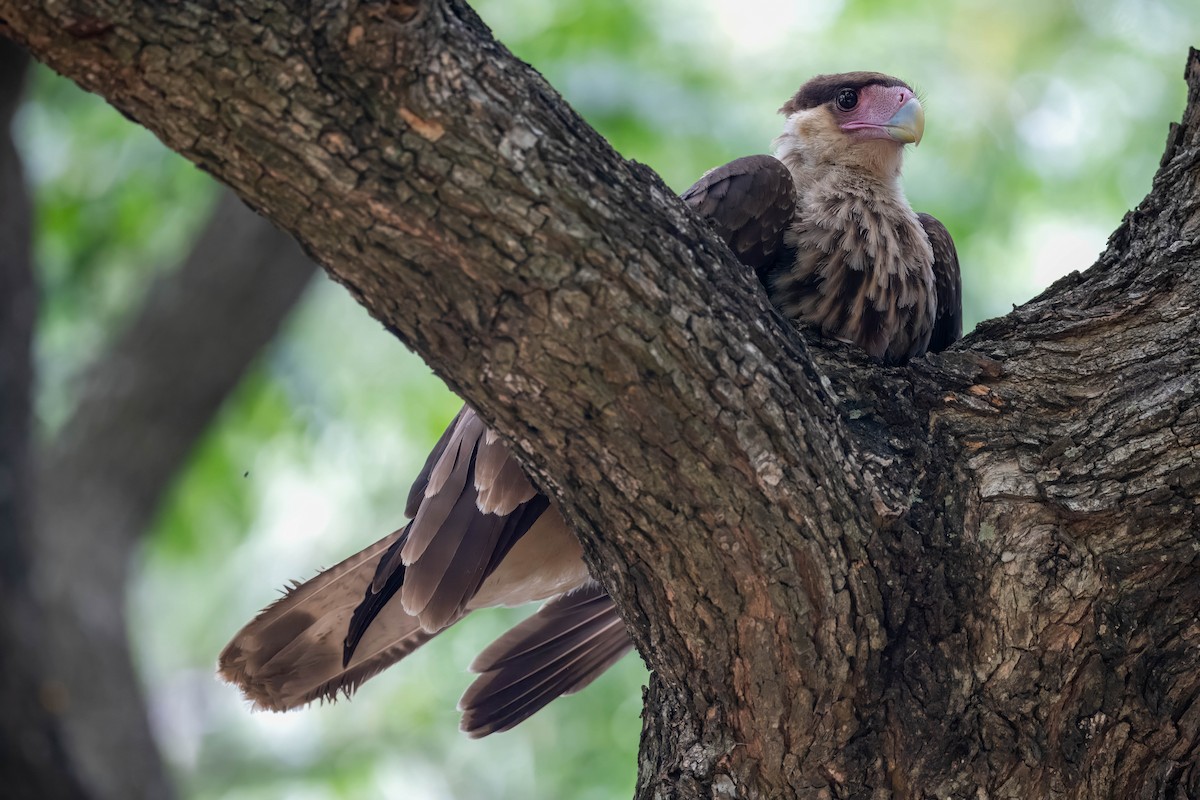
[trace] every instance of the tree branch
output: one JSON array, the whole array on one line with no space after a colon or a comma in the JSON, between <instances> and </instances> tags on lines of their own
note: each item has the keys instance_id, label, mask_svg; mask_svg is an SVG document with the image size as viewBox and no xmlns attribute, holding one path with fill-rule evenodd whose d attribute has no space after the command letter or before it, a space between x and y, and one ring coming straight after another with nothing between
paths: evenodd
<instances>
[{"instance_id":1,"label":"tree branch","mask_svg":"<svg viewBox=\"0 0 1200 800\"><path fill-rule=\"evenodd\" d=\"M640 559L606 575L648 635L639 642L651 663L678 682L698 670L731 685L736 659L686 645L734 634L717 616L696 616L696 607L742 591L718 566L738 552L759 571L793 561L792 547L760 554L752 533L802 524L813 541L800 552L816 575L847 575L836 536L868 529L863 502L844 480L846 443L828 394L800 365L807 362L798 339L782 337L761 294L726 251L648 170L621 160L535 73L494 42L470 9L450 1L406 6L352 3L310 19L300 7L279 16L244 4L232 13L195 17L124 3L103 21L4 3L0 14L11 31L53 65L102 94L292 231L373 312L409 343L510 439L608 564L636 552ZM790 670L825 681L846 670L839 647L812 648L809 630L785 633L797 664L757 663L764 676ZM729 531L687 559L725 586L680 585L668 596L661 577L678 573L686 531L697 525ZM670 608L680 630L654 623L638 604ZM770 631L771 603L762 596L755 607ZM656 656L656 648L688 656L681 666ZM746 650L781 651L747 639ZM837 528L821 528L817 519L841 519Z\"/></svg>"},{"instance_id":2,"label":"tree branch","mask_svg":"<svg viewBox=\"0 0 1200 800\"><path fill-rule=\"evenodd\" d=\"M175 794L159 758L129 647L124 609L130 557L170 486L223 402L276 332L314 273L314 267L290 238L247 209L233 194L225 193L185 263L155 280L135 318L87 370L77 406L53 443L39 454L35 524L36 582L49 622L47 681L61 694L69 746L98 798L166 798Z\"/></svg>"},{"instance_id":3,"label":"tree branch","mask_svg":"<svg viewBox=\"0 0 1200 800\"><path fill-rule=\"evenodd\" d=\"M32 559L30 551L30 448L32 368L31 342L37 304L30 250L31 205L18 156L10 135L11 121L20 96L28 58L10 42L0 41L0 709L0 781L13 798L86 798L78 776L64 756L62 737L53 710L46 707L41 676L42 646L47 636L29 577Z\"/></svg>"},{"instance_id":4,"label":"tree branch","mask_svg":"<svg viewBox=\"0 0 1200 800\"><path fill-rule=\"evenodd\" d=\"M80 398L70 418L40 458L41 525L49 537L69 525L62 517L78 515L93 521L118 550L127 552L148 526L160 500L201 434L207 429L220 406L278 330L314 274L314 266L289 237L247 209L235 195L225 192L184 264L156 279L136 316L106 351L90 365L81 383Z\"/></svg>"},{"instance_id":5,"label":"tree branch","mask_svg":"<svg viewBox=\"0 0 1200 800\"><path fill-rule=\"evenodd\" d=\"M1130 218L1098 267L973 335L962 349L904 369L876 369L842 347L806 342L780 323L751 279L648 170L621 160L531 70L511 57L460 2L348 3L320 7L249 1L218 11L117 2L104 19L0 0L0 24L55 67L105 96L292 231L366 307L419 352L502 432L576 525L594 566L621 605L656 676L643 744L640 795L674 797L703 794L864 796L888 788L898 796L1048 793L1082 796L1114 784L1128 797L1196 782L1196 677L1180 667L1194 651L1195 542L1196 487L1179 468L1196 450L1194 363L1178 344L1196 340L1194 135L1186 122L1145 210L1156 219ZM1145 460L1129 469L1104 464L1122 446ZM1078 468L1056 462L1080 446ZM1159 530L1139 537L1141 519ZM1103 530L1125 545L1104 546Z\"/></svg>"}]
</instances>

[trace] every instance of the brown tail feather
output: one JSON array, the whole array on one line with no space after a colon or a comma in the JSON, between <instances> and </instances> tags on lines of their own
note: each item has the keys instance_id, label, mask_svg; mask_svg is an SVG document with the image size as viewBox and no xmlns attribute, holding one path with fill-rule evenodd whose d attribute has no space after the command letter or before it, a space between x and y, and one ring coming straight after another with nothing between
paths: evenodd
<instances>
[{"instance_id":1,"label":"brown tail feather","mask_svg":"<svg viewBox=\"0 0 1200 800\"><path fill-rule=\"evenodd\" d=\"M240 630L220 654L217 666L220 677L240 688L245 697L261 708L282 712L318 699L335 699L339 693L349 695L363 682L418 648L435 635L421 630L417 619L404 613L399 603L392 604L375 619L350 662L343 667L343 644L350 618L374 575L379 557L404 531L398 531L304 583L294 587Z\"/></svg>"},{"instance_id":2,"label":"brown tail feather","mask_svg":"<svg viewBox=\"0 0 1200 800\"><path fill-rule=\"evenodd\" d=\"M533 616L511 630L487 648L472 665L472 670L483 673L464 694L459 706L464 713L461 728L474 738L510 729L559 696L581 690L628 652L633 646L611 599L601 587L593 585L549 602Z\"/></svg>"}]
</instances>

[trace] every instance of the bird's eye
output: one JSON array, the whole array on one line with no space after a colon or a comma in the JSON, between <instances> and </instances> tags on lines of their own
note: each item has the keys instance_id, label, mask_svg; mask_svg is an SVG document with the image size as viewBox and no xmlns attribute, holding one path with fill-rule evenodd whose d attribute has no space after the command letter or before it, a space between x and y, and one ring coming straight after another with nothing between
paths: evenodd
<instances>
[{"instance_id":1,"label":"bird's eye","mask_svg":"<svg viewBox=\"0 0 1200 800\"><path fill-rule=\"evenodd\" d=\"M835 101L838 108L843 111L849 111L854 109L858 103L858 93L854 89L846 88L842 88L838 93Z\"/></svg>"}]
</instances>

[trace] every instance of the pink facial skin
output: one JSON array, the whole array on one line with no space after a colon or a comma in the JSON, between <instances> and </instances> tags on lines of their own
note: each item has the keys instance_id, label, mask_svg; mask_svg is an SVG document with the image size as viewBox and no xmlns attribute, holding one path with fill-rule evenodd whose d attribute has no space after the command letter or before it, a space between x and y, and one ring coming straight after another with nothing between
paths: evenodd
<instances>
[{"instance_id":1,"label":"pink facial skin","mask_svg":"<svg viewBox=\"0 0 1200 800\"><path fill-rule=\"evenodd\" d=\"M876 85L869 85L857 90L858 104L848 111L840 108L835 100L833 105L841 130L856 139L886 139L902 144L919 143L923 132L924 114L920 103L911 90L904 87L887 87Z\"/></svg>"}]
</instances>

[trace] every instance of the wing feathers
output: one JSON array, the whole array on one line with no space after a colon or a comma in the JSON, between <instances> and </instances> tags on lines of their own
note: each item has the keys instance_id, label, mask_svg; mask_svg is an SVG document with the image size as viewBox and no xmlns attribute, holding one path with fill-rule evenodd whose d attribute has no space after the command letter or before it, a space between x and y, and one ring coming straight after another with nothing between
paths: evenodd
<instances>
[{"instance_id":1,"label":"wing feathers","mask_svg":"<svg viewBox=\"0 0 1200 800\"><path fill-rule=\"evenodd\" d=\"M434 467L440 460L461 417L469 410L465 405L456 415L441 436L429 454L422 468L410 489L407 499L405 514L410 519L416 515L425 496L431 473Z\"/></svg>"},{"instance_id":2,"label":"wing feathers","mask_svg":"<svg viewBox=\"0 0 1200 800\"><path fill-rule=\"evenodd\" d=\"M449 624L460 617L466 605L486 576L486 568L499 541L505 518L500 516L480 513L477 507L474 487L469 485L459 495L443 522L443 531L430 539L429 545L421 555L420 560L408 567L400 598L407 612L419 616L427 629L436 630Z\"/></svg>"},{"instance_id":3,"label":"wing feathers","mask_svg":"<svg viewBox=\"0 0 1200 800\"><path fill-rule=\"evenodd\" d=\"M509 729L539 710L558 696L581 690L630 650L632 644L611 600L601 587L593 583L583 589L548 602L534 615L505 634L485 650L472 665L472 670L484 673L469 688L460 702L464 715L461 728L474 738Z\"/></svg>"},{"instance_id":4,"label":"wing feathers","mask_svg":"<svg viewBox=\"0 0 1200 800\"><path fill-rule=\"evenodd\" d=\"M784 231L792 219L796 203L794 182L786 166L773 156L760 155L741 158L709 171L680 197L698 214L708 220L742 263L754 269L764 284L784 247Z\"/></svg>"},{"instance_id":5,"label":"wing feathers","mask_svg":"<svg viewBox=\"0 0 1200 800\"><path fill-rule=\"evenodd\" d=\"M479 443L474 483L478 496L477 501L479 510L484 513L504 515L511 514L520 504L530 501L537 493L520 466L509 454L506 447L492 435L488 435Z\"/></svg>"},{"instance_id":6,"label":"wing feathers","mask_svg":"<svg viewBox=\"0 0 1200 800\"><path fill-rule=\"evenodd\" d=\"M931 215L919 212L918 218L928 238L934 254L933 268L937 301L937 310L933 332L927 350L936 352L944 349L962 336L961 276L957 253L951 236L943 224Z\"/></svg>"},{"instance_id":7,"label":"wing feathers","mask_svg":"<svg viewBox=\"0 0 1200 800\"><path fill-rule=\"evenodd\" d=\"M433 467L423 501L409 527L410 531L407 542L398 555L404 565L411 565L418 561L429 546L446 526L446 521L461 496L473 469L474 454L478 441L486 430L481 421L470 409L465 408L457 418L455 429L438 463ZM396 568L400 562L395 554L390 558L385 572Z\"/></svg>"}]
</instances>

